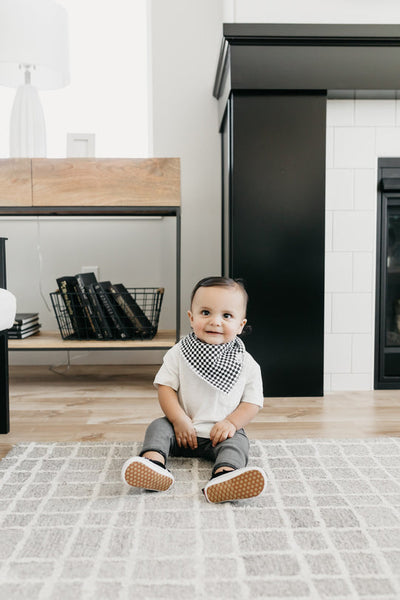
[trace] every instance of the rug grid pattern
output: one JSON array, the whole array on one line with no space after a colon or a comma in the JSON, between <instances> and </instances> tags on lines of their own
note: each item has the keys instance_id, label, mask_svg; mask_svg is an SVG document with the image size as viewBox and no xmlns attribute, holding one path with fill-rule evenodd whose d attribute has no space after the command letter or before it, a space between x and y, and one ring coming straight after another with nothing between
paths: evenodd
<instances>
[{"instance_id":1,"label":"rug grid pattern","mask_svg":"<svg viewBox=\"0 0 400 600\"><path fill-rule=\"evenodd\" d=\"M258 499L216 505L208 504L200 491L210 476L211 464L197 459L171 459L168 465L177 481L166 493L153 493L126 487L120 480L120 470L125 459L138 453L138 443L25 443L17 445L0 463L0 597L11 599L64 600L154 598L167 600L188 597L198 600L213 597L223 599L334 599L394 600L400 598L400 438L374 438L363 440L267 440L251 442L251 464L264 468L268 479L267 489Z\"/></svg>"}]
</instances>

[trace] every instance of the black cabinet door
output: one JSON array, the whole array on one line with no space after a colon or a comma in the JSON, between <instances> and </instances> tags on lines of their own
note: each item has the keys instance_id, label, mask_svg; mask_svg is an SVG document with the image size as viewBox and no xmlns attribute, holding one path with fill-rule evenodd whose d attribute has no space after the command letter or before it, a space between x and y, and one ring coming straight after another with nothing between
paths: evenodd
<instances>
[{"instance_id":1,"label":"black cabinet door","mask_svg":"<svg viewBox=\"0 0 400 600\"><path fill-rule=\"evenodd\" d=\"M318 396L323 394L324 280L326 93L303 94L232 92L223 133L224 228L223 237L225 274L245 279L249 293L248 320L254 330L244 341L249 351L261 365L266 396Z\"/></svg>"}]
</instances>

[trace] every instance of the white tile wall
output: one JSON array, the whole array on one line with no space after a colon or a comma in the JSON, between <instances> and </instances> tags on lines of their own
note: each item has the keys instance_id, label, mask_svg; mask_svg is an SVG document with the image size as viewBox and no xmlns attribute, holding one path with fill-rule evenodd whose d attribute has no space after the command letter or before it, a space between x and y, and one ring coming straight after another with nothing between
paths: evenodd
<instances>
[{"instance_id":1,"label":"white tile wall","mask_svg":"<svg viewBox=\"0 0 400 600\"><path fill-rule=\"evenodd\" d=\"M326 281L325 292L351 292L353 289L353 254L350 252L326 252L325 257L325 273Z\"/></svg>"},{"instance_id":2,"label":"white tile wall","mask_svg":"<svg viewBox=\"0 0 400 600\"><path fill-rule=\"evenodd\" d=\"M337 333L371 333L372 329L372 294L352 293L348 294L340 293L332 293L332 332Z\"/></svg>"},{"instance_id":3,"label":"white tile wall","mask_svg":"<svg viewBox=\"0 0 400 600\"><path fill-rule=\"evenodd\" d=\"M400 127L378 127L376 130L376 151L379 156L400 156Z\"/></svg>"},{"instance_id":4,"label":"white tile wall","mask_svg":"<svg viewBox=\"0 0 400 600\"><path fill-rule=\"evenodd\" d=\"M333 211L326 211L325 220L325 251L327 252L332 249L333 227Z\"/></svg>"},{"instance_id":5,"label":"white tile wall","mask_svg":"<svg viewBox=\"0 0 400 600\"><path fill-rule=\"evenodd\" d=\"M372 375L373 371L373 340L374 336L371 334L354 334L352 337L352 369L355 373L364 374L364 373Z\"/></svg>"},{"instance_id":6,"label":"white tile wall","mask_svg":"<svg viewBox=\"0 0 400 600\"><path fill-rule=\"evenodd\" d=\"M332 331L332 294L328 293L325 294L324 311L324 332L327 333L331 333ZM326 368L325 371L326 373Z\"/></svg>"},{"instance_id":7,"label":"white tile wall","mask_svg":"<svg viewBox=\"0 0 400 600\"><path fill-rule=\"evenodd\" d=\"M331 374L331 390L345 390L349 391L368 390L373 389L373 379L372 375L355 373L348 374Z\"/></svg>"},{"instance_id":8,"label":"white tile wall","mask_svg":"<svg viewBox=\"0 0 400 600\"><path fill-rule=\"evenodd\" d=\"M376 135L375 128L371 127L334 127L334 164L335 168L373 168L375 164L375 141ZM362 101L353 101L357 103Z\"/></svg>"},{"instance_id":9,"label":"white tile wall","mask_svg":"<svg viewBox=\"0 0 400 600\"><path fill-rule=\"evenodd\" d=\"M400 101L392 99L372 100L355 99L351 100L328 100L327 108L326 177L325 343L324 378L326 391L347 390L373 390L375 307L376 216L377 198L377 157L400 156Z\"/></svg>"},{"instance_id":10,"label":"white tile wall","mask_svg":"<svg viewBox=\"0 0 400 600\"><path fill-rule=\"evenodd\" d=\"M366 210L372 210L376 215L377 198L376 191L377 193L376 169L357 169L353 171L354 175L354 209L359 211Z\"/></svg>"},{"instance_id":11,"label":"white tile wall","mask_svg":"<svg viewBox=\"0 0 400 600\"><path fill-rule=\"evenodd\" d=\"M325 356L324 354L325 371L332 373L350 373L352 365L352 355L351 334L327 334L325 340Z\"/></svg>"},{"instance_id":12,"label":"white tile wall","mask_svg":"<svg viewBox=\"0 0 400 600\"><path fill-rule=\"evenodd\" d=\"M359 127L365 126L370 127L372 123L374 127L378 126L393 127L396 125L396 100L386 100L384 101L375 99L373 100L355 101L354 122L354 126Z\"/></svg>"},{"instance_id":13,"label":"white tile wall","mask_svg":"<svg viewBox=\"0 0 400 600\"><path fill-rule=\"evenodd\" d=\"M375 241L376 233L375 213L371 211L333 211L333 251L341 252L342 251L370 251Z\"/></svg>"},{"instance_id":14,"label":"white tile wall","mask_svg":"<svg viewBox=\"0 0 400 600\"><path fill-rule=\"evenodd\" d=\"M372 251L370 252L356 252L352 253L353 259L353 267L352 271L353 275L353 290L356 292L365 292L373 294L375 282L375 267L373 253Z\"/></svg>"},{"instance_id":15,"label":"white tile wall","mask_svg":"<svg viewBox=\"0 0 400 600\"><path fill-rule=\"evenodd\" d=\"M333 127L329 127L327 128L326 137L326 167L327 169L333 167L334 163L334 129Z\"/></svg>"},{"instance_id":16,"label":"white tile wall","mask_svg":"<svg viewBox=\"0 0 400 600\"><path fill-rule=\"evenodd\" d=\"M326 210L349 210L353 209L354 201L354 171L351 169L326 169Z\"/></svg>"},{"instance_id":17,"label":"white tile wall","mask_svg":"<svg viewBox=\"0 0 400 600\"><path fill-rule=\"evenodd\" d=\"M333 100L329 100L328 103L327 118L326 116L328 130L330 128L342 126L354 126L355 103L353 101Z\"/></svg>"}]
</instances>

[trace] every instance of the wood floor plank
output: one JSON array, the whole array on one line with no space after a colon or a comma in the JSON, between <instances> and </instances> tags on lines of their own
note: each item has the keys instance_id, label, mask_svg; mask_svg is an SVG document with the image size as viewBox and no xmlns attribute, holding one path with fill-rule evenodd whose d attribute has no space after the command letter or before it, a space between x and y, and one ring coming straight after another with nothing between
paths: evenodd
<instances>
[{"instance_id":1,"label":"wood floor plank","mask_svg":"<svg viewBox=\"0 0 400 600\"><path fill-rule=\"evenodd\" d=\"M10 412L11 430L9 434L0 436L0 457L5 456L15 443L28 441L77 441L81 440L142 441L147 424L162 414L158 404L156 391L152 384L158 365L88 366L84 365L57 372L44 366L14 366L10 368ZM400 390L385 391L328 393L322 398L265 398L264 407L246 429L250 438L275 439L315 437L328 438L360 438L380 436L400 436Z\"/></svg>"}]
</instances>

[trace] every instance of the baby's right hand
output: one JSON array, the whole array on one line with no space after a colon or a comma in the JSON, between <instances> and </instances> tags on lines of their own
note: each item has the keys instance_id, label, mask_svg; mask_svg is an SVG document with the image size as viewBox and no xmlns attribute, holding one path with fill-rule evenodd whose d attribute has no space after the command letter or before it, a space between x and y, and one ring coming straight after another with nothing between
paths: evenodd
<instances>
[{"instance_id":1,"label":"baby's right hand","mask_svg":"<svg viewBox=\"0 0 400 600\"><path fill-rule=\"evenodd\" d=\"M193 449L197 448L197 435L191 420L187 415L183 415L185 416L180 417L173 423L176 439L179 447L189 447Z\"/></svg>"}]
</instances>

